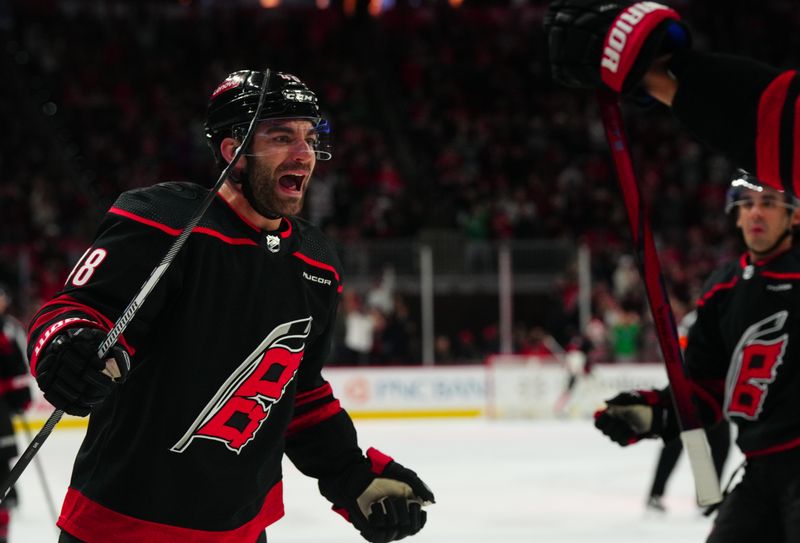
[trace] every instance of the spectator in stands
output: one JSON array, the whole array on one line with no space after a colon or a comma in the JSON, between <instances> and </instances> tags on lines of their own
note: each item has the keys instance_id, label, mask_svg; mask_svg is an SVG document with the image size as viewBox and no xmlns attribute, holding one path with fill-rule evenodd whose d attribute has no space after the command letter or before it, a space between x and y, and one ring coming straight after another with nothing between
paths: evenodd
<instances>
[{"instance_id":1,"label":"spectator in stands","mask_svg":"<svg viewBox=\"0 0 800 543\"><path fill-rule=\"evenodd\" d=\"M495 267L488 243L507 237L585 238L592 248L593 282L612 285L617 260L629 248L618 232L626 232L625 213L608 165L606 146L595 111L581 96L560 87L554 91L540 50L542 5L534 2L505 8L485 7L397 9L368 21L384 39L374 44L334 7L323 10L267 10L254 17L252 10L229 8L221 18L198 2L188 6L122 3L113 10L93 10L88 3L17 3L8 42L10 58L23 59L0 92L0 117L8 127L2 160L5 181L0 188L2 263L14 268L40 236L57 229L60 243L89 240L97 217L120 191L180 174L192 179L214 178L201 133L189 114L202 108L191 88L210 88L233 57L241 65L258 65L263 46L271 47L282 64L308 75L311 84L324 81L321 101L331 105L340 159L334 169L320 171L307 208L310 217L341 241L370 237L414 236L431 227L458 229L471 241L467 268L487 272ZM723 203L730 163L684 136L665 112L642 115L631 109L627 125L647 201L656 203L653 215L667 279L693 299L707 273L735 247L716 211ZM758 49L758 58L795 66L797 32L787 31L786 2L760 2L748 7L748 26L731 38L717 18L737 16L735 8L720 14L715 3L694 2L683 7L696 39L748 51ZM294 48L280 47L283 34L274 27L292 28L298 38ZM376 57L385 68L373 78ZM62 269L46 280L57 285ZM325 64L312 61L324 50Z\"/></svg>"},{"instance_id":2,"label":"spectator in stands","mask_svg":"<svg viewBox=\"0 0 800 543\"><path fill-rule=\"evenodd\" d=\"M337 362L348 365L368 365L372 362L373 350L376 334L383 326L383 318L378 310L366 306L358 294L347 289L343 292L342 303L342 312L344 316L345 334L340 358Z\"/></svg>"}]
</instances>

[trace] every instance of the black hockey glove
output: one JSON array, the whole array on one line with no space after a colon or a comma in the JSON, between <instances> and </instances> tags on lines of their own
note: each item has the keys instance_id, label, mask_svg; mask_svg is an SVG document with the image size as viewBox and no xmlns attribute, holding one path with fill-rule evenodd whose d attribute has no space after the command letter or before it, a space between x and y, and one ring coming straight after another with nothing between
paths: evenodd
<instances>
[{"instance_id":1,"label":"black hockey glove","mask_svg":"<svg viewBox=\"0 0 800 543\"><path fill-rule=\"evenodd\" d=\"M433 493L415 473L374 448L367 450L367 461L347 470L340 476L319 480L320 493L333 503L333 509L354 525L365 539L373 543L387 543L418 533L426 523L426 513L421 507L435 502Z\"/></svg>"},{"instance_id":2,"label":"black hockey glove","mask_svg":"<svg viewBox=\"0 0 800 543\"><path fill-rule=\"evenodd\" d=\"M130 358L126 350L117 344L108 352L108 359L114 359L119 373L112 376L110 371L106 369L106 363L98 358L96 351L107 335L102 331L92 328L73 328L57 336L45 347L36 366L36 377L39 388L43 391L45 399L57 408L71 415L84 416L88 415L93 407L103 401L111 392L115 384L125 381L130 369Z\"/></svg>"},{"instance_id":3,"label":"black hockey glove","mask_svg":"<svg viewBox=\"0 0 800 543\"><path fill-rule=\"evenodd\" d=\"M553 78L564 86L584 88L597 88L604 84L616 92L628 95L637 89L645 73L658 57L690 46L691 38L687 28L680 20L678 13L663 5L648 1L632 3L626 0L556 0L550 3L544 22L548 42L550 62Z\"/></svg>"},{"instance_id":4,"label":"black hockey glove","mask_svg":"<svg viewBox=\"0 0 800 543\"><path fill-rule=\"evenodd\" d=\"M673 427L675 423L671 408L666 403L661 392L653 390L624 392L606 401L606 408L595 413L595 426L613 441L622 446L626 446L637 442L643 438L662 436L673 433Z\"/></svg>"}]
</instances>

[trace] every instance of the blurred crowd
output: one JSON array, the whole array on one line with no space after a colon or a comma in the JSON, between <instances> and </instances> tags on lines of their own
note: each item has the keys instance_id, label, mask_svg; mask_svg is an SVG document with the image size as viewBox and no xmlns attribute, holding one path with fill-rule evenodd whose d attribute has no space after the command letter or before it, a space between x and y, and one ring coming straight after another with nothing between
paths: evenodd
<instances>
[{"instance_id":1,"label":"blurred crowd","mask_svg":"<svg viewBox=\"0 0 800 543\"><path fill-rule=\"evenodd\" d=\"M426 8L392 10L377 18L344 16L339 10L238 8L207 11L191 2L130 3L17 1L1 17L5 82L0 88L0 118L6 126L0 168L0 278L16 290L14 311L21 318L60 288L73 262L81 255L102 213L121 191L172 179L212 185L218 175L201 131L207 96L226 74L236 69L269 67L298 74L318 94L335 132L334 161L319 164L304 213L335 240L414 238L429 229L453 229L474 242L532 238L565 239L587 244L592 251L592 321L578 333L574 283L566 280L559 295L559 324L517 322L513 341L516 353L538 352L545 336L567 345L579 334L598 361L657 359L640 282L629 252L625 211L617 192L596 107L589 94L556 87L549 78L541 22L546 2L516 2L513 7L452 9L442 2ZM626 119L643 194L650 205L663 266L677 318L689 311L710 270L740 250L734 229L722 212L727 180L734 166L694 141L662 110L646 112L626 106ZM697 46L752 55L782 66L797 65L799 11L789 1L742 1L673 2L691 24ZM344 291L339 354L345 363L418 363L420 359L419 318L409 310L408 301L396 293ZM437 360L446 361L479 360L498 348L496 323L436 337Z\"/></svg>"}]
</instances>

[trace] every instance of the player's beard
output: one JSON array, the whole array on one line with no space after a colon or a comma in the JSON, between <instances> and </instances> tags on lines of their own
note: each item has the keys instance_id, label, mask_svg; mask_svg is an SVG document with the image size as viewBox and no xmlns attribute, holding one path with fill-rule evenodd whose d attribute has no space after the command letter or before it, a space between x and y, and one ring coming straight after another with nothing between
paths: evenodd
<instances>
[{"instance_id":1,"label":"player's beard","mask_svg":"<svg viewBox=\"0 0 800 543\"><path fill-rule=\"evenodd\" d=\"M285 216L298 215L303 208L306 186L301 187L303 193L299 199L292 199L284 197L278 193L278 178L279 174L266 171L264 168L252 168L247 167L240 173L240 179L244 196L256 212L269 219Z\"/></svg>"}]
</instances>

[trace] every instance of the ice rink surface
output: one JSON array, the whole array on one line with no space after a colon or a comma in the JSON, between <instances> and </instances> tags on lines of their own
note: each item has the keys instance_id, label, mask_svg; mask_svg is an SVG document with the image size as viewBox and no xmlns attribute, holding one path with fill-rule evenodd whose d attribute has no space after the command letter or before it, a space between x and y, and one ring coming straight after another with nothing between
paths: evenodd
<instances>
[{"instance_id":1,"label":"ice rink surface","mask_svg":"<svg viewBox=\"0 0 800 543\"><path fill-rule=\"evenodd\" d=\"M704 542L712 521L700 514L694 502L691 476L687 460L682 457L667 487L667 514L646 513L643 504L650 485L660 443L652 440L622 450L596 432L589 421L494 421L482 419L438 419L434 420L356 420L362 446L375 446L419 473L434 491L438 502L429 509L428 526L410 542L420 543L683 543ZM288 462L284 463L286 516L268 530L269 543L339 543L363 541L356 532L335 513L318 493L314 481L302 476ZM46 543L58 540L36 467L33 463L19 480L20 506L12 515L10 543ZM58 508L66 490L71 465L83 431L57 428L38 455ZM726 474L742 461L738 451L728 459Z\"/></svg>"}]
</instances>

